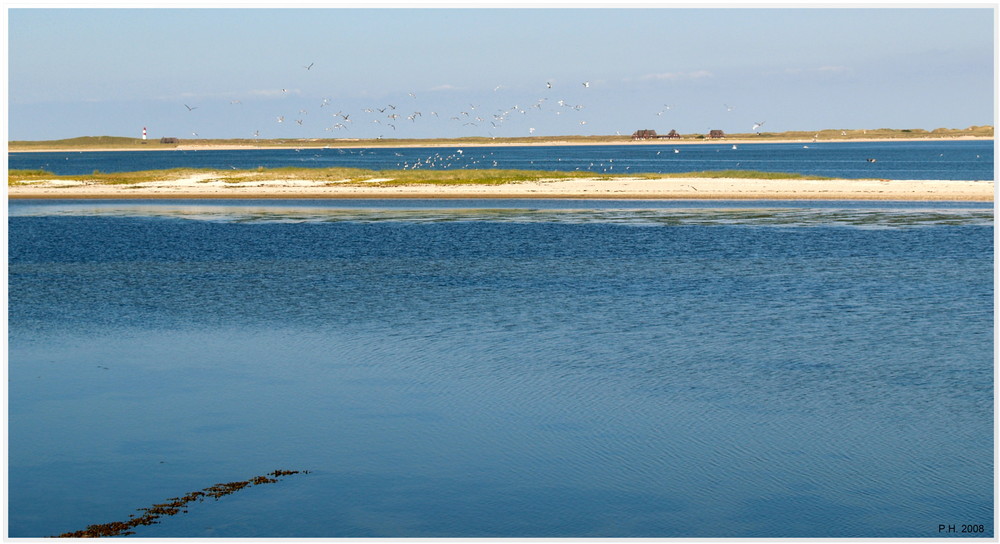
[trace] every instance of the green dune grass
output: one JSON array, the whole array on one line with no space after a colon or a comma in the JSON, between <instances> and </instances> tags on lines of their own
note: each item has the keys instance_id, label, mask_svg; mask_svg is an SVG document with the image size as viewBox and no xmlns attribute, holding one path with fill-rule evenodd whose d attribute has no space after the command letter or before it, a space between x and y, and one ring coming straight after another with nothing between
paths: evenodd
<instances>
[{"instance_id":1,"label":"green dune grass","mask_svg":"<svg viewBox=\"0 0 1000 544\"><path fill-rule=\"evenodd\" d=\"M267 180L304 180L326 182L339 185L362 184L369 186L442 185L496 185L522 182L588 178L595 179L634 178L643 179L698 178L783 179L832 179L816 176L806 176L790 173L746 171L742 170L708 171L669 174L647 173L624 175L597 174L586 172L487 169L481 170L370 170L354 168L316 168L283 167L279 168L258 168L251 170L224 170L184 168L115 173L95 172L83 175L58 175L42 170L8 170L8 186L24 185L44 180L63 181L78 181L109 185L132 185L145 182L170 181L200 176L205 181L220 181L236 185Z\"/></svg>"}]
</instances>

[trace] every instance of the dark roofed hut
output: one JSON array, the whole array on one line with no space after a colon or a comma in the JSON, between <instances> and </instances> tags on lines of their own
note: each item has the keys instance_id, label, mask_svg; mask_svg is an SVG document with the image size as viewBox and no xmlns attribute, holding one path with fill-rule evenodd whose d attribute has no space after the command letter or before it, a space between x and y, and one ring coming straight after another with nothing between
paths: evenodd
<instances>
[{"instance_id":1,"label":"dark roofed hut","mask_svg":"<svg viewBox=\"0 0 1000 544\"><path fill-rule=\"evenodd\" d=\"M715 129L716 130L710 130L708 137L712 139L724 139L725 135L723 131Z\"/></svg>"},{"instance_id":2,"label":"dark roofed hut","mask_svg":"<svg viewBox=\"0 0 1000 544\"><path fill-rule=\"evenodd\" d=\"M665 137L665 138L670 139L680 139L681 137L679 133L674 129L672 129Z\"/></svg>"},{"instance_id":3,"label":"dark roofed hut","mask_svg":"<svg viewBox=\"0 0 1000 544\"><path fill-rule=\"evenodd\" d=\"M642 130L637 130L632 136L633 140L655 139L658 137L655 130L644 129Z\"/></svg>"},{"instance_id":4,"label":"dark roofed hut","mask_svg":"<svg viewBox=\"0 0 1000 544\"><path fill-rule=\"evenodd\" d=\"M179 142L178 138L172 137L162 137L159 142L162 144L178 144Z\"/></svg>"}]
</instances>

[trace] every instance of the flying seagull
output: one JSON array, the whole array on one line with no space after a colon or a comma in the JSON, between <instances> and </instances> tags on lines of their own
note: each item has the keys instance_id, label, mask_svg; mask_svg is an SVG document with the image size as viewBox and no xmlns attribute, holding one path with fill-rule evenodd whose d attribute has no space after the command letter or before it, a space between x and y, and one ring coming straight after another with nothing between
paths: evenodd
<instances>
[{"instance_id":1,"label":"flying seagull","mask_svg":"<svg viewBox=\"0 0 1000 544\"><path fill-rule=\"evenodd\" d=\"M190 106L186 104L184 104L188 111L191 111L198 108L197 106L193 107Z\"/></svg>"},{"instance_id":2,"label":"flying seagull","mask_svg":"<svg viewBox=\"0 0 1000 544\"><path fill-rule=\"evenodd\" d=\"M311 63L308 65L303 67L307 70L311 70L311 69L314 64L315 63Z\"/></svg>"},{"instance_id":3,"label":"flying seagull","mask_svg":"<svg viewBox=\"0 0 1000 544\"><path fill-rule=\"evenodd\" d=\"M586 81L581 84L586 88L589 88L590 84L590 82L588 81Z\"/></svg>"},{"instance_id":4,"label":"flying seagull","mask_svg":"<svg viewBox=\"0 0 1000 544\"><path fill-rule=\"evenodd\" d=\"M764 124L763 120L762 122L757 122L753 125L752 130L756 131L759 128Z\"/></svg>"}]
</instances>

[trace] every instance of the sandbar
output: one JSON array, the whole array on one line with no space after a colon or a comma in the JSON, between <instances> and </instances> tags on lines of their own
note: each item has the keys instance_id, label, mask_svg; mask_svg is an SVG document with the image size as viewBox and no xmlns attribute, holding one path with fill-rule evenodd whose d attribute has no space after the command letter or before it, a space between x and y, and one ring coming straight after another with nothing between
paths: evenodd
<instances>
[{"instance_id":1,"label":"sandbar","mask_svg":"<svg viewBox=\"0 0 1000 544\"><path fill-rule=\"evenodd\" d=\"M817 180L794 179L674 178L649 179L632 177L559 179L507 183L499 185L433 185L381 186L375 183L340 182L281 179L234 183L213 180L211 174L200 174L189 178L122 185L112 185L63 180L52 180L7 186L8 198L13 199L390 199L635 199L694 200L711 199L743 200L875 200L922 201L976 201L993 202L995 181L851 179Z\"/></svg>"}]
</instances>

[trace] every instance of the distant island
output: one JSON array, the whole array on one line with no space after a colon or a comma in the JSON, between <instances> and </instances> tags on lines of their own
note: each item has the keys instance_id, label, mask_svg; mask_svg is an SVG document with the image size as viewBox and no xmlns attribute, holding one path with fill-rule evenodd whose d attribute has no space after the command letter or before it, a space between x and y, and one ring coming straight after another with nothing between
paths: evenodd
<instances>
[{"instance_id":1,"label":"distant island","mask_svg":"<svg viewBox=\"0 0 1000 544\"><path fill-rule=\"evenodd\" d=\"M167 137L145 140L140 138L113 136L87 136L60 140L8 141L8 152L55 151L144 150L226 148L236 149L249 148L386 147L540 145L600 145L633 144L639 145L708 143L726 141L769 143L815 141L947 140L952 139L993 139L995 127L988 125L956 129L939 128L930 131L922 129L829 129L810 131L739 133L727 134L717 130L712 134L682 134L656 135L654 129L643 127L628 135L558 136L433 138L429 139L397 139L381 138L365 139L343 138L253 139L185 139Z\"/></svg>"}]
</instances>

